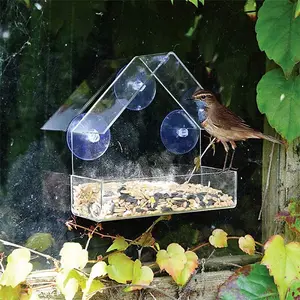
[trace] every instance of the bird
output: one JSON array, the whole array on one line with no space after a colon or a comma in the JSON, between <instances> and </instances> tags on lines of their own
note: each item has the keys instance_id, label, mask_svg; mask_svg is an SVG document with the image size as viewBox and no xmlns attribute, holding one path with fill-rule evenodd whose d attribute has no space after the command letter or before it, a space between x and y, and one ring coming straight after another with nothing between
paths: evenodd
<instances>
[{"instance_id":1,"label":"bird","mask_svg":"<svg viewBox=\"0 0 300 300\"><path fill-rule=\"evenodd\" d=\"M219 102L218 101L213 93L207 90L202 89L197 91L192 95L191 99L196 105L198 117L198 121L201 127L217 141L222 143L226 152L225 160L223 170L225 170L227 161L228 153L230 149L229 143L233 151L230 164L228 169L231 169L234 153L237 146L235 141L244 141L248 139L264 139L274 143L285 145L287 143L283 140L280 140L271 136L262 133L250 127L245 121Z\"/></svg>"}]
</instances>

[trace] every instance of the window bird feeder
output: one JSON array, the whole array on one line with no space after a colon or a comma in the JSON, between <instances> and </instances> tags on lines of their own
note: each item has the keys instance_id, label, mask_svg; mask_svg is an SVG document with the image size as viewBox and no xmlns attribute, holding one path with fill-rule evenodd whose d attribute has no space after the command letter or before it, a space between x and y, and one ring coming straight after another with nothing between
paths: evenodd
<instances>
[{"instance_id":1,"label":"window bird feeder","mask_svg":"<svg viewBox=\"0 0 300 300\"><path fill-rule=\"evenodd\" d=\"M201 165L200 169L187 181L193 165L193 157L201 155L201 129L197 122L197 112L190 98L195 91L202 87L175 54L171 52L167 53L134 57L117 75L105 91L97 98L90 101L85 112L79 110L68 126L66 135L67 143L72 155L71 194L71 209L74 215L93 220L98 222L103 221L169 214L232 208L236 206L237 175L235 171L226 171ZM164 156L156 155L158 163L152 162L151 167L146 163L139 173L135 172L137 167L141 162L134 163L129 148L125 151L126 145L138 144L141 149L146 140L150 142L154 149L160 149ZM136 135L133 139L126 130L122 131L121 117L124 113L133 120L137 120L135 128ZM139 114L146 118L147 122L138 122ZM119 137L129 135L120 143Z\"/></svg>"}]
</instances>

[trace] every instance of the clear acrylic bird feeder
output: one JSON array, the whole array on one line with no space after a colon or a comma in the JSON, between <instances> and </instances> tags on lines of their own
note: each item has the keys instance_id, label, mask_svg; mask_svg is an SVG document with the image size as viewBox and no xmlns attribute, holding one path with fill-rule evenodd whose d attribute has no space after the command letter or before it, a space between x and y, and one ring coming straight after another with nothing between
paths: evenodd
<instances>
[{"instance_id":1,"label":"clear acrylic bird feeder","mask_svg":"<svg viewBox=\"0 0 300 300\"><path fill-rule=\"evenodd\" d=\"M190 173L193 168L193 158L201 154L201 129L197 122L197 112L190 98L195 91L202 87L175 54L171 52L167 53L134 57L125 67L118 72L106 90L91 103L86 111L77 115L69 125L67 132L67 144L72 154L71 195L71 209L75 215L96 221L113 220L128 218L232 208L236 206L237 175L235 171L224 171L202 165L187 182ZM142 153L145 148L151 149L152 153ZM127 127L128 120L131 125Z\"/></svg>"}]
</instances>

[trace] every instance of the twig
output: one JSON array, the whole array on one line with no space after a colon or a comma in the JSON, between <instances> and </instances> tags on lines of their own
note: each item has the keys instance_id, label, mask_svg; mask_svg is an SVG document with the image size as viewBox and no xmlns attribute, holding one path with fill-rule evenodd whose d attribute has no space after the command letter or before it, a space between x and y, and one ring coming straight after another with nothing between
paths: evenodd
<instances>
[{"instance_id":1,"label":"twig","mask_svg":"<svg viewBox=\"0 0 300 300\"><path fill-rule=\"evenodd\" d=\"M273 160L274 148L275 144L273 142L272 149L270 155L270 159L268 168L268 172L266 182L264 193L262 201L262 203L258 218L258 220L261 220L262 213L263 207L264 209L265 201L267 196L267 192L269 187L271 171L272 161Z\"/></svg>"},{"instance_id":2,"label":"twig","mask_svg":"<svg viewBox=\"0 0 300 300\"><path fill-rule=\"evenodd\" d=\"M204 155L208 150L213 143L215 142L216 138L213 138L208 145L201 155L200 158L200 163L201 161L201 160ZM187 182L188 184L191 179L197 168L196 164L192 171L190 175L189 176L188 181L187 179L186 184Z\"/></svg>"},{"instance_id":3,"label":"twig","mask_svg":"<svg viewBox=\"0 0 300 300\"><path fill-rule=\"evenodd\" d=\"M59 264L59 261L53 257L49 255L45 254L42 253L32 249L19 245L13 243L0 239L0 242L4 244L4 245L11 246L16 248L25 249L29 250L30 252L38 255L47 259L48 260L52 260L57 268Z\"/></svg>"},{"instance_id":4,"label":"twig","mask_svg":"<svg viewBox=\"0 0 300 300\"><path fill-rule=\"evenodd\" d=\"M211 245L209 242L205 242L207 243L201 244L189 250L195 252L196 251L203 247Z\"/></svg>"},{"instance_id":5,"label":"twig","mask_svg":"<svg viewBox=\"0 0 300 300\"><path fill-rule=\"evenodd\" d=\"M80 228L90 232L94 234L98 235L102 238L106 238L115 239L117 238L117 236L113 236L105 234L103 234L97 231L93 232L94 230L81 225L76 224L73 220L69 220L71 221L68 221L64 224L69 228L73 228L75 229ZM124 239L128 242L132 242L132 240L130 239Z\"/></svg>"},{"instance_id":6,"label":"twig","mask_svg":"<svg viewBox=\"0 0 300 300\"><path fill-rule=\"evenodd\" d=\"M149 293L152 297L154 300L156 300L156 299L153 294L149 291Z\"/></svg>"},{"instance_id":7,"label":"twig","mask_svg":"<svg viewBox=\"0 0 300 300\"><path fill-rule=\"evenodd\" d=\"M145 289L149 289L158 292L163 295L173 300L178 300L178 299L155 287L147 285L129 284L119 284L117 285L105 287L102 288L101 291L103 290L116 288L123 287L140 287ZM88 295L91 296L97 293L98 291L90 294Z\"/></svg>"},{"instance_id":8,"label":"twig","mask_svg":"<svg viewBox=\"0 0 300 300\"><path fill-rule=\"evenodd\" d=\"M85 250L87 250L90 242L93 236L93 235L98 228L102 226L101 225L99 222L92 231L92 233L91 231L88 235L88 239L86 243Z\"/></svg>"},{"instance_id":9,"label":"twig","mask_svg":"<svg viewBox=\"0 0 300 300\"><path fill-rule=\"evenodd\" d=\"M43 285L45 286L36 287L32 287L29 289L34 290L40 290L44 289L51 288L57 285L56 283L50 283L52 284Z\"/></svg>"}]
</instances>

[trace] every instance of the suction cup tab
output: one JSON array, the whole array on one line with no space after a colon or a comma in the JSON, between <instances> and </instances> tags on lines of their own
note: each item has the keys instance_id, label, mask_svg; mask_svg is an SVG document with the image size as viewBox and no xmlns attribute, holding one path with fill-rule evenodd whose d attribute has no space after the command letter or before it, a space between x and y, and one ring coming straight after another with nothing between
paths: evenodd
<instances>
[{"instance_id":1,"label":"suction cup tab","mask_svg":"<svg viewBox=\"0 0 300 300\"><path fill-rule=\"evenodd\" d=\"M68 147L73 154L78 158L87 161L96 159L103 155L109 146L111 137L109 128L104 134L99 134L105 125L100 115L94 114L80 114L74 118L71 122L68 127L66 138Z\"/></svg>"},{"instance_id":2,"label":"suction cup tab","mask_svg":"<svg viewBox=\"0 0 300 300\"><path fill-rule=\"evenodd\" d=\"M139 91L134 98L127 107L130 110L139 111L145 108L150 105L154 98L156 93L156 82L153 77L149 78L150 74L148 70L147 71L145 67L139 66L135 68L130 65L125 71L119 78L114 85L114 92L117 99L125 99L129 102L128 96L138 91ZM125 67L124 67L117 73L117 78L121 74Z\"/></svg>"},{"instance_id":3,"label":"suction cup tab","mask_svg":"<svg viewBox=\"0 0 300 300\"><path fill-rule=\"evenodd\" d=\"M160 132L161 139L165 147L171 152L175 154L184 154L190 152L196 145L198 141L199 137L199 131L198 127L194 124L183 110L176 110L171 112L166 116L161 125Z\"/></svg>"}]
</instances>

